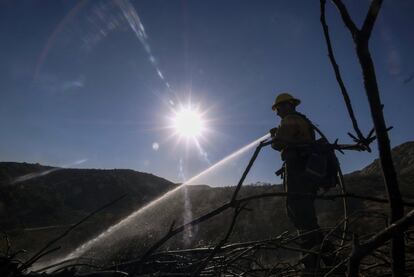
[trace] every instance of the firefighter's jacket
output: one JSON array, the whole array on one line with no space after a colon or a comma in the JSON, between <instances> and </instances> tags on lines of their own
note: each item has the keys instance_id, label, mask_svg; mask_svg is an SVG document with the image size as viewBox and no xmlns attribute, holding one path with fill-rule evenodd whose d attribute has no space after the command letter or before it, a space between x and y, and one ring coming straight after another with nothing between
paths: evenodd
<instances>
[{"instance_id":1,"label":"firefighter's jacket","mask_svg":"<svg viewBox=\"0 0 414 277\"><path fill-rule=\"evenodd\" d=\"M272 144L272 148L281 152L282 160L286 161L289 157L293 156L297 156L298 152L300 148L296 148L295 145L300 145L307 144L311 143L315 141L315 132L310 122L301 115L296 113L291 113L293 114L289 114L282 119L279 126L276 131L273 138L275 139Z\"/></svg>"}]
</instances>

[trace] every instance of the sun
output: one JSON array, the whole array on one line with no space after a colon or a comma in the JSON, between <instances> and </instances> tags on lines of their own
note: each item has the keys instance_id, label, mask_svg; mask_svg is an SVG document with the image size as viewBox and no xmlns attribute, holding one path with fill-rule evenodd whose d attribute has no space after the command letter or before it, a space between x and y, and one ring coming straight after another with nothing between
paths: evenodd
<instances>
[{"instance_id":1,"label":"sun","mask_svg":"<svg viewBox=\"0 0 414 277\"><path fill-rule=\"evenodd\" d=\"M167 142L172 140L176 142L171 149L179 149L179 151L185 150L186 156L194 151L198 152L201 158L210 164L210 161L205 147L208 146L210 140L209 137L214 131L211 127L211 123L214 122L209 116L211 112L211 108L202 108L201 103L192 103L189 99L186 104L179 101L175 102L171 101L169 103L170 113L168 117L167 116L168 122L164 129L169 132L163 141Z\"/></svg>"},{"instance_id":2,"label":"sun","mask_svg":"<svg viewBox=\"0 0 414 277\"><path fill-rule=\"evenodd\" d=\"M162 129L168 131L167 135L164 139L165 142L172 140L175 141L173 149L184 146L186 151L192 151L198 148L199 154L207 160L207 154L204 149L205 145L209 143L209 139L207 139L214 130L210 128L213 121L209 116L211 109L202 108L203 106L199 103L195 103L188 100L186 104L180 101L175 102L171 101L169 104L170 112L166 118L168 122Z\"/></svg>"},{"instance_id":3,"label":"sun","mask_svg":"<svg viewBox=\"0 0 414 277\"><path fill-rule=\"evenodd\" d=\"M203 118L201 113L197 110L190 107L183 107L176 112L172 120L172 126L178 136L182 137L189 138L197 138L202 136L205 126Z\"/></svg>"}]
</instances>

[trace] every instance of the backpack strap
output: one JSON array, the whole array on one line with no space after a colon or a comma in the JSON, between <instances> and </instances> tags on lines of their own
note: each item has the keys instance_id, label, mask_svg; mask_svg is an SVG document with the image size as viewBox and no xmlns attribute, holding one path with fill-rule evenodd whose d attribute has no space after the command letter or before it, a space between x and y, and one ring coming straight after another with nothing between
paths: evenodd
<instances>
[{"instance_id":1,"label":"backpack strap","mask_svg":"<svg viewBox=\"0 0 414 277\"><path fill-rule=\"evenodd\" d=\"M311 120L305 115L296 111L297 112L293 113L299 116L304 119L304 120L308 122L308 123L314 131L318 133L321 137L322 138L326 140L328 143L328 139L327 138L317 126L315 126Z\"/></svg>"}]
</instances>

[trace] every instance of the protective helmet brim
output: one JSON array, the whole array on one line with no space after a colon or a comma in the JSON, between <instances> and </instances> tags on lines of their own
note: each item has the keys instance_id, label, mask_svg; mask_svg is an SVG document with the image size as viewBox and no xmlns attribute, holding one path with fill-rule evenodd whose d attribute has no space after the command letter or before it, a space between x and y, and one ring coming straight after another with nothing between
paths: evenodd
<instances>
[{"instance_id":1,"label":"protective helmet brim","mask_svg":"<svg viewBox=\"0 0 414 277\"><path fill-rule=\"evenodd\" d=\"M294 98L292 99L291 99L277 103L273 104L272 106L272 110L275 111L278 104L280 104L284 102L291 102L295 107L299 105L302 102L298 99Z\"/></svg>"}]
</instances>

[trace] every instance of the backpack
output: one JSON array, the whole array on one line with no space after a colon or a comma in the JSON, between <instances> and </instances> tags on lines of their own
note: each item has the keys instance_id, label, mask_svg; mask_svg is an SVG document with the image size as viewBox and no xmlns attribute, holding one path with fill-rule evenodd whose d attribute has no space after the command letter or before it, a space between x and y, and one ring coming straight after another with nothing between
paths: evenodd
<instances>
[{"instance_id":1,"label":"backpack","mask_svg":"<svg viewBox=\"0 0 414 277\"><path fill-rule=\"evenodd\" d=\"M338 173L340 169L339 166L339 162L336 156L334 151L327 140L324 138L316 140L314 144L310 147L309 155L306 164L305 170L310 179L312 179L318 186L326 191L335 186L339 184Z\"/></svg>"},{"instance_id":2,"label":"backpack","mask_svg":"<svg viewBox=\"0 0 414 277\"><path fill-rule=\"evenodd\" d=\"M340 170L340 165L335 153L335 151L331 146L326 137L306 116L300 113L296 113L300 116L307 121L312 128L314 130L319 134L321 138L317 140L309 147L308 156L306 164L305 170L309 178L313 180L318 186L326 191L334 187L339 183L339 179L338 174Z\"/></svg>"}]
</instances>

